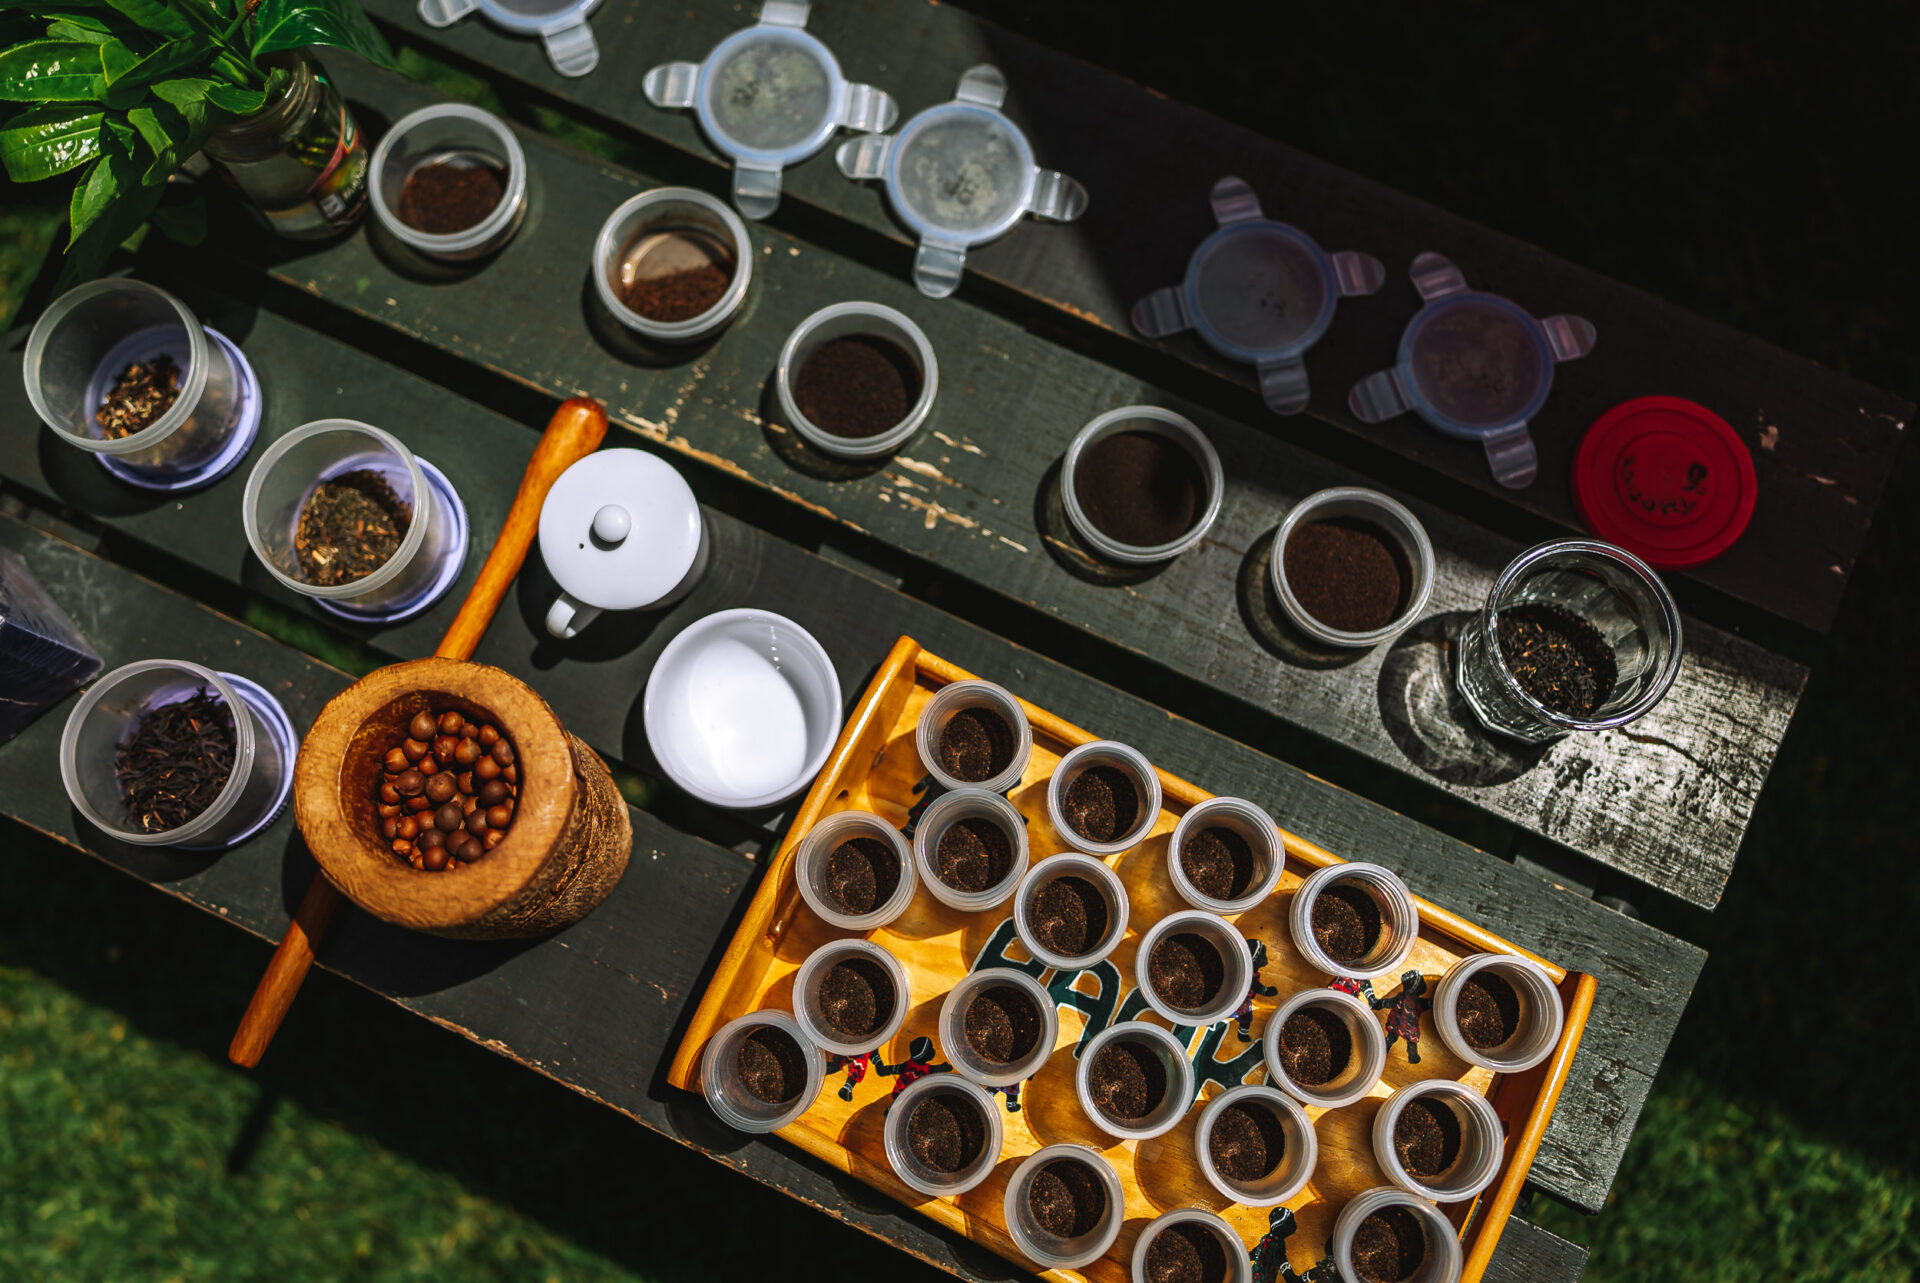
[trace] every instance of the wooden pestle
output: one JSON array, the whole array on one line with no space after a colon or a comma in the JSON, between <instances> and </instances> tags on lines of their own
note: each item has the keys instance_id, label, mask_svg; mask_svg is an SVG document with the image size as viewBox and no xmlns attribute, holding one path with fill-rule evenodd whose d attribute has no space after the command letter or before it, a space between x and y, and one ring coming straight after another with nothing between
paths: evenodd
<instances>
[{"instance_id":1,"label":"wooden pestle","mask_svg":"<svg viewBox=\"0 0 1920 1283\"><path fill-rule=\"evenodd\" d=\"M556 410L533 452L498 537L457 615L434 652L438 658L469 660L521 567L536 534L542 505L553 483L570 466L599 447L609 426L604 407L591 397L568 399ZM230 1060L244 1067L255 1067L281 1024L315 958L315 951L345 897L323 876L316 874L300 903L243 1016L229 1049Z\"/></svg>"}]
</instances>

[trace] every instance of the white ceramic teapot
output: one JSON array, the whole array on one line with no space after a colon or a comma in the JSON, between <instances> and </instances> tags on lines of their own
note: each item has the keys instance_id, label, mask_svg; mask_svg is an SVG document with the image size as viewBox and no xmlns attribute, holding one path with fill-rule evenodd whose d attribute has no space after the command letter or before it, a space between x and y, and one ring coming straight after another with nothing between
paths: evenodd
<instances>
[{"instance_id":1,"label":"white ceramic teapot","mask_svg":"<svg viewBox=\"0 0 1920 1283\"><path fill-rule=\"evenodd\" d=\"M554 483L542 508L539 529L540 554L562 591L545 616L546 630L557 638L572 638L604 610L660 608L686 594L705 571L709 545L699 505L687 483L669 463L635 449L606 449L576 462Z\"/></svg>"}]
</instances>

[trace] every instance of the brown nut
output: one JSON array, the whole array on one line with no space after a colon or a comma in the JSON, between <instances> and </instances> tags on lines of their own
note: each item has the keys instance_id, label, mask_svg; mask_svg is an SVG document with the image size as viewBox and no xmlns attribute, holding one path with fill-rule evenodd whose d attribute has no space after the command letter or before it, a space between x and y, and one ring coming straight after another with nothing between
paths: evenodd
<instances>
[{"instance_id":1,"label":"brown nut","mask_svg":"<svg viewBox=\"0 0 1920 1283\"><path fill-rule=\"evenodd\" d=\"M420 759L415 765L424 777L429 777L438 773L441 769L434 755L428 754Z\"/></svg>"},{"instance_id":2,"label":"brown nut","mask_svg":"<svg viewBox=\"0 0 1920 1283\"><path fill-rule=\"evenodd\" d=\"M380 829L384 838L390 841L397 837L398 833L399 820L397 816L389 816L382 821Z\"/></svg>"},{"instance_id":3,"label":"brown nut","mask_svg":"<svg viewBox=\"0 0 1920 1283\"><path fill-rule=\"evenodd\" d=\"M502 739L491 745L490 756L503 768L512 765L514 761L514 753L510 743Z\"/></svg>"},{"instance_id":4,"label":"brown nut","mask_svg":"<svg viewBox=\"0 0 1920 1283\"><path fill-rule=\"evenodd\" d=\"M403 741L401 748L403 754L409 762L417 762L429 752L429 744L409 737Z\"/></svg>"},{"instance_id":5,"label":"brown nut","mask_svg":"<svg viewBox=\"0 0 1920 1283\"><path fill-rule=\"evenodd\" d=\"M502 803L489 808L486 812L486 821L489 827L496 830L505 830L511 822L513 815L513 806L509 803Z\"/></svg>"},{"instance_id":6,"label":"brown nut","mask_svg":"<svg viewBox=\"0 0 1920 1283\"><path fill-rule=\"evenodd\" d=\"M431 741L431 751L437 760L444 762L450 760L460 741L457 736L449 735L441 735Z\"/></svg>"},{"instance_id":7,"label":"brown nut","mask_svg":"<svg viewBox=\"0 0 1920 1283\"><path fill-rule=\"evenodd\" d=\"M497 778L501 775L501 765L490 757L483 757L476 762L473 773L476 780L485 781Z\"/></svg>"},{"instance_id":8,"label":"brown nut","mask_svg":"<svg viewBox=\"0 0 1920 1283\"><path fill-rule=\"evenodd\" d=\"M444 771L430 778L426 783L425 794L436 805L442 804L450 800L458 791L456 782L452 774Z\"/></svg>"},{"instance_id":9,"label":"brown nut","mask_svg":"<svg viewBox=\"0 0 1920 1283\"><path fill-rule=\"evenodd\" d=\"M382 803L377 806L377 813L382 817L396 816L401 813L402 808L398 805L390 805Z\"/></svg>"},{"instance_id":10,"label":"brown nut","mask_svg":"<svg viewBox=\"0 0 1920 1283\"><path fill-rule=\"evenodd\" d=\"M438 722L438 729L442 734L452 736L459 735L465 726L465 719L461 713L456 710L448 710L440 715Z\"/></svg>"},{"instance_id":11,"label":"brown nut","mask_svg":"<svg viewBox=\"0 0 1920 1283\"><path fill-rule=\"evenodd\" d=\"M385 769L388 774L398 774L409 769L410 762L401 748L395 747L386 754L383 763Z\"/></svg>"},{"instance_id":12,"label":"brown nut","mask_svg":"<svg viewBox=\"0 0 1920 1283\"><path fill-rule=\"evenodd\" d=\"M445 835L437 826L437 821L430 818L427 823L423 825L415 841L416 848L422 850L445 845Z\"/></svg>"},{"instance_id":13,"label":"brown nut","mask_svg":"<svg viewBox=\"0 0 1920 1283\"><path fill-rule=\"evenodd\" d=\"M465 830L475 838L483 837L489 828L486 811L476 809L465 817Z\"/></svg>"},{"instance_id":14,"label":"brown nut","mask_svg":"<svg viewBox=\"0 0 1920 1283\"><path fill-rule=\"evenodd\" d=\"M470 767L480 758L481 750L476 740L462 737L455 746L452 754L454 763L464 767Z\"/></svg>"},{"instance_id":15,"label":"brown nut","mask_svg":"<svg viewBox=\"0 0 1920 1283\"><path fill-rule=\"evenodd\" d=\"M401 801L401 796L390 781L382 781L379 790L379 796L382 803L397 805Z\"/></svg>"},{"instance_id":16,"label":"brown nut","mask_svg":"<svg viewBox=\"0 0 1920 1283\"><path fill-rule=\"evenodd\" d=\"M409 738L418 742L428 741L433 736L436 726L433 714L423 710L412 718L407 728Z\"/></svg>"},{"instance_id":17,"label":"brown nut","mask_svg":"<svg viewBox=\"0 0 1920 1283\"><path fill-rule=\"evenodd\" d=\"M487 782L476 792L481 804L491 807L504 801L510 794L508 786L503 780L495 779Z\"/></svg>"},{"instance_id":18,"label":"brown nut","mask_svg":"<svg viewBox=\"0 0 1920 1283\"><path fill-rule=\"evenodd\" d=\"M477 738L482 746L489 748L499 740L500 736L496 728L489 724L481 726Z\"/></svg>"},{"instance_id":19,"label":"brown nut","mask_svg":"<svg viewBox=\"0 0 1920 1283\"><path fill-rule=\"evenodd\" d=\"M509 765L502 770L500 777L512 784L517 784L518 776L517 769L517 765Z\"/></svg>"},{"instance_id":20,"label":"brown nut","mask_svg":"<svg viewBox=\"0 0 1920 1283\"><path fill-rule=\"evenodd\" d=\"M394 786L400 794L411 797L420 794L424 788L426 778L419 770L409 769L395 777Z\"/></svg>"},{"instance_id":21,"label":"brown nut","mask_svg":"<svg viewBox=\"0 0 1920 1283\"><path fill-rule=\"evenodd\" d=\"M473 795L476 791L476 783L471 772L463 772L456 776L456 784L460 793L467 795Z\"/></svg>"},{"instance_id":22,"label":"brown nut","mask_svg":"<svg viewBox=\"0 0 1920 1283\"><path fill-rule=\"evenodd\" d=\"M433 803L423 795L407 799L403 806L403 812L410 813L416 813L429 809Z\"/></svg>"},{"instance_id":23,"label":"brown nut","mask_svg":"<svg viewBox=\"0 0 1920 1283\"><path fill-rule=\"evenodd\" d=\"M505 839L506 833L502 830L495 829L489 831L482 841L485 850L490 851Z\"/></svg>"},{"instance_id":24,"label":"brown nut","mask_svg":"<svg viewBox=\"0 0 1920 1283\"><path fill-rule=\"evenodd\" d=\"M436 828L445 833L451 833L459 829L464 822L465 814L457 802L449 802L438 809L434 815L434 823Z\"/></svg>"},{"instance_id":25,"label":"brown nut","mask_svg":"<svg viewBox=\"0 0 1920 1283\"><path fill-rule=\"evenodd\" d=\"M442 871L446 869L450 857L444 845L436 845L426 849L420 853L423 868L427 871Z\"/></svg>"}]
</instances>

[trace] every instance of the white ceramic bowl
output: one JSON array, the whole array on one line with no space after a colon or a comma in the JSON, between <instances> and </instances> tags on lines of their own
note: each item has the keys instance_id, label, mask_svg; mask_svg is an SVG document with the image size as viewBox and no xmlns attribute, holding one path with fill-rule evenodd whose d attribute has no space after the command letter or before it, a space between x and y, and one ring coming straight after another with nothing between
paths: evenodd
<instances>
[{"instance_id":1,"label":"white ceramic bowl","mask_svg":"<svg viewBox=\"0 0 1920 1283\"><path fill-rule=\"evenodd\" d=\"M829 656L814 638L792 620L761 609L740 608L718 612L693 622L669 643L655 663L644 694L644 722L649 744L667 777L698 799L717 806L741 810L769 806L798 792L819 772L840 732L842 718L841 687Z\"/></svg>"}]
</instances>

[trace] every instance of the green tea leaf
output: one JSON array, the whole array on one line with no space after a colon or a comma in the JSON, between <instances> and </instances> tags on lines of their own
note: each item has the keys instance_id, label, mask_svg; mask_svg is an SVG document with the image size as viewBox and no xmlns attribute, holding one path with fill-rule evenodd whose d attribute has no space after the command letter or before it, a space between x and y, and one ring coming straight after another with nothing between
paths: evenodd
<instances>
[{"instance_id":1,"label":"green tea leaf","mask_svg":"<svg viewBox=\"0 0 1920 1283\"><path fill-rule=\"evenodd\" d=\"M166 42L144 54L131 48L117 38L99 47L105 82L109 90L123 87L142 88L164 77L171 76L178 72L203 66L211 49L210 43L199 37L187 37Z\"/></svg>"},{"instance_id":2,"label":"green tea leaf","mask_svg":"<svg viewBox=\"0 0 1920 1283\"><path fill-rule=\"evenodd\" d=\"M155 229L177 244L196 247L205 241L208 229L208 217L204 199L196 197L184 203L160 206L152 212L151 221Z\"/></svg>"},{"instance_id":3,"label":"green tea leaf","mask_svg":"<svg viewBox=\"0 0 1920 1283\"><path fill-rule=\"evenodd\" d=\"M0 51L0 99L16 101L83 102L98 100L103 90L100 46L80 41L31 41Z\"/></svg>"},{"instance_id":4,"label":"green tea leaf","mask_svg":"<svg viewBox=\"0 0 1920 1283\"><path fill-rule=\"evenodd\" d=\"M187 35L205 28L198 28L174 5L162 0L106 0L111 7L133 21L137 26L157 35L175 37ZM185 4L196 0L184 0Z\"/></svg>"},{"instance_id":5,"label":"green tea leaf","mask_svg":"<svg viewBox=\"0 0 1920 1283\"><path fill-rule=\"evenodd\" d=\"M66 172L94 159L100 152L100 133L105 113L96 107L80 105L57 105L31 108L0 125L0 158L9 177L17 182L34 181Z\"/></svg>"},{"instance_id":6,"label":"green tea leaf","mask_svg":"<svg viewBox=\"0 0 1920 1283\"><path fill-rule=\"evenodd\" d=\"M388 45L355 0L263 0L254 14L254 56L321 45L347 49L381 66L398 71L398 64Z\"/></svg>"},{"instance_id":7,"label":"green tea leaf","mask_svg":"<svg viewBox=\"0 0 1920 1283\"><path fill-rule=\"evenodd\" d=\"M246 116L260 111L268 97L264 89L247 89L221 81L214 81L207 93L208 101L215 107L237 116Z\"/></svg>"},{"instance_id":8,"label":"green tea leaf","mask_svg":"<svg viewBox=\"0 0 1920 1283\"><path fill-rule=\"evenodd\" d=\"M163 185L143 186L136 180L129 185L123 184L116 197L108 201L100 215L79 235L70 242L62 272L55 286L57 294L98 276L115 249L140 229L157 206L164 192Z\"/></svg>"},{"instance_id":9,"label":"green tea leaf","mask_svg":"<svg viewBox=\"0 0 1920 1283\"><path fill-rule=\"evenodd\" d=\"M90 169L77 181L70 202L70 246L126 191L138 186L137 139L122 121L114 119L100 130L100 153Z\"/></svg>"},{"instance_id":10,"label":"green tea leaf","mask_svg":"<svg viewBox=\"0 0 1920 1283\"><path fill-rule=\"evenodd\" d=\"M97 44L103 44L114 38L114 33L105 22L88 15L69 14L55 17L46 30L51 39Z\"/></svg>"},{"instance_id":11,"label":"green tea leaf","mask_svg":"<svg viewBox=\"0 0 1920 1283\"><path fill-rule=\"evenodd\" d=\"M154 158L141 180L146 185L161 185L189 157L201 149L210 130L205 101L189 99L182 107L161 101L135 108L127 112L128 119L151 150Z\"/></svg>"}]
</instances>

